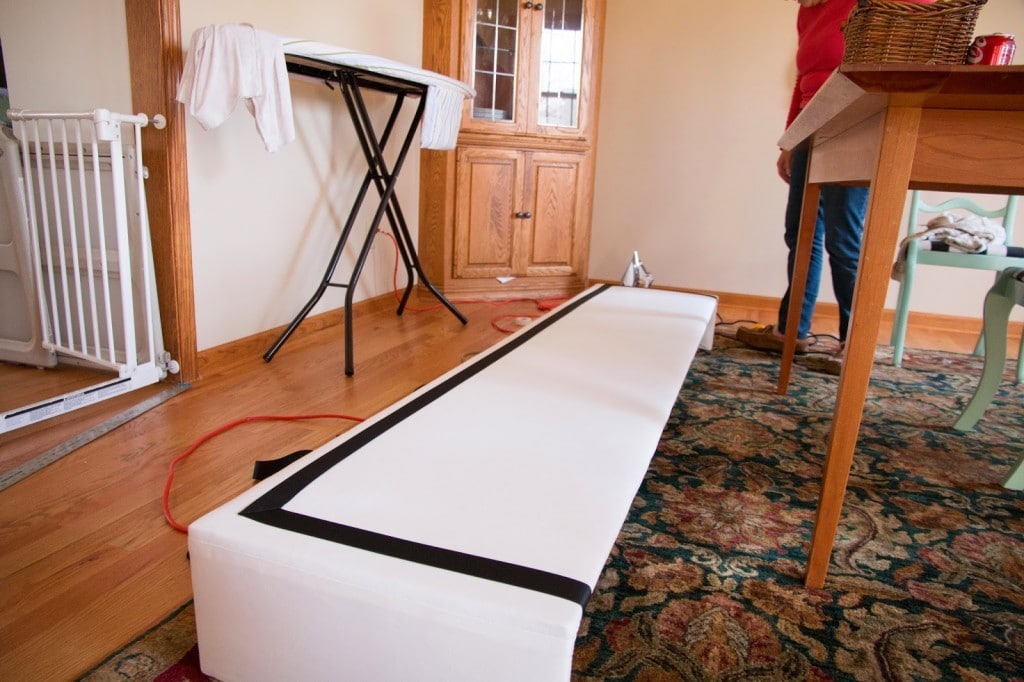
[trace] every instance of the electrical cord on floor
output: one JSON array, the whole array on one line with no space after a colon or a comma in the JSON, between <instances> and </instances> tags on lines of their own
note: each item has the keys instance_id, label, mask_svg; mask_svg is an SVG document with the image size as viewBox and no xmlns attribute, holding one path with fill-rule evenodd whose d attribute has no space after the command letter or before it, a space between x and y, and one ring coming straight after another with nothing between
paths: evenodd
<instances>
[{"instance_id":1,"label":"electrical cord on floor","mask_svg":"<svg viewBox=\"0 0 1024 682\"><path fill-rule=\"evenodd\" d=\"M732 339L736 339L736 333L734 328L742 324L761 325L760 321L749 319L739 319L727 321L719 314L716 313L716 319L715 334ZM840 341L836 335L820 333L811 333L806 337L809 341L809 347L813 348L816 345L823 339L828 339L833 340L837 343ZM809 350L808 352L830 353L832 351L826 350Z\"/></svg>"},{"instance_id":2,"label":"electrical cord on floor","mask_svg":"<svg viewBox=\"0 0 1024 682\"><path fill-rule=\"evenodd\" d=\"M560 298L539 299L524 297L497 300L483 299L454 299L449 302L454 303L470 304L479 303L495 306L501 306L517 302L533 302L541 312L547 312L568 299L564 297ZM506 334L514 333L518 327L523 326L521 318L528 320L536 319L541 315L511 314L497 316L491 320L492 327ZM399 293L398 279L399 253L398 242L394 234L378 228L378 233L385 235L391 240L394 247L395 254L393 270L393 290L396 300L401 300ZM415 313L428 312L442 307L441 302L422 308L406 307L407 311ZM502 325L502 320L513 319L517 321L512 329Z\"/></svg>"},{"instance_id":3,"label":"electrical cord on floor","mask_svg":"<svg viewBox=\"0 0 1024 682\"><path fill-rule=\"evenodd\" d=\"M740 319L727 321L718 313L716 313L716 330L718 326L727 327L734 327L734 326L747 323L752 324L760 324L760 321L749 319Z\"/></svg>"},{"instance_id":4,"label":"electrical cord on floor","mask_svg":"<svg viewBox=\"0 0 1024 682\"><path fill-rule=\"evenodd\" d=\"M171 527L183 533L188 533L187 526L175 520L170 510L169 498L173 483L176 466L192 454L207 441L225 432L242 424L260 421L282 421L312 419L340 419L361 422L363 418L337 414L316 414L314 415L282 416L252 416L236 420L205 434L171 462L162 497L162 505L165 518ZM486 299L469 299L451 301L455 303L483 303L495 306L501 306L516 302L533 302L542 313L551 310L568 299L564 298L537 299L533 298L511 298L498 301ZM511 314L495 316L490 324L503 333L513 333L516 329L503 326L503 320L515 319L517 328L540 315ZM395 297L399 300L398 273L399 253L398 242L394 235L384 230L377 231L390 238L394 246L395 254L393 273L393 284ZM441 303L432 306L421 308L405 307L410 312L427 312L442 307Z\"/></svg>"},{"instance_id":5,"label":"electrical cord on floor","mask_svg":"<svg viewBox=\"0 0 1024 682\"><path fill-rule=\"evenodd\" d=\"M266 421L285 421L323 419L340 419L357 422L363 422L363 418L337 414L313 414L309 415L282 416L278 415L259 415L242 418L228 423L202 436L196 441L184 452L173 460L170 464L162 498L162 505L165 518L171 527L183 533L188 533L188 527L176 521L170 511L169 499L177 464L192 454L207 441L240 425L253 422Z\"/></svg>"}]
</instances>

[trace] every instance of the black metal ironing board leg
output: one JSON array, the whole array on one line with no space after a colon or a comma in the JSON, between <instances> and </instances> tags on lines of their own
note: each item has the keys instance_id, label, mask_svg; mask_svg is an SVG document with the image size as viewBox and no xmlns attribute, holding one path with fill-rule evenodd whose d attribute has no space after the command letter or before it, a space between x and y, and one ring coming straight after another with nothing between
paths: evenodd
<instances>
[{"instance_id":1,"label":"black metal ironing board leg","mask_svg":"<svg viewBox=\"0 0 1024 682\"><path fill-rule=\"evenodd\" d=\"M468 319L459 311L436 289L423 272L416 254L415 248L395 193L397 179L423 115L425 100L425 91L421 93L420 101L390 172L382 152L390 138L405 98L404 91L395 91L396 100L382 134L377 137L363 99L358 80L352 71L335 71L333 80L339 84L368 165L368 169L323 277L316 291L263 357L268 363L314 307L328 287L346 288L344 320L345 330L345 375L354 375L352 310L354 291L382 219L386 216L394 234L397 247L406 272L407 284L397 310L398 316L403 313L415 282L413 273L419 276L420 282L464 325ZM334 274L371 182L375 185L380 199L348 282L344 284L333 282Z\"/></svg>"},{"instance_id":2,"label":"black metal ironing board leg","mask_svg":"<svg viewBox=\"0 0 1024 682\"><path fill-rule=\"evenodd\" d=\"M422 271L411 236L394 191L395 182L410 148L415 132L422 117L426 99L421 98L414 116L414 120L407 134L392 171L388 172L386 162L383 157L383 151L389 132L398 114L403 95L398 94L398 100L379 143L373 133L373 126L360 90L352 74L342 76L342 81L346 85L341 89L352 118L361 122L355 126L364 153L371 168L376 164L379 168L379 173L372 174L392 229L396 235L396 241L407 275L407 285L396 314L402 314L414 284L413 271L419 278L421 283L464 324L468 321L434 286ZM380 219L379 213L375 218L375 225ZM383 199L386 194L389 200Z\"/></svg>"}]
</instances>

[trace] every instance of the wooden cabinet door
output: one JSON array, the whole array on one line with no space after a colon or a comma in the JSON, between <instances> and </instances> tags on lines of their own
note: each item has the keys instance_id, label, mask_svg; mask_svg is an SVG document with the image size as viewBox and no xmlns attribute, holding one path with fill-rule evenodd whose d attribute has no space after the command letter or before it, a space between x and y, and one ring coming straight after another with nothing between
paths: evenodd
<instances>
[{"instance_id":1,"label":"wooden cabinet door","mask_svg":"<svg viewBox=\"0 0 1024 682\"><path fill-rule=\"evenodd\" d=\"M425 156L421 163L420 220L420 258L432 278L447 292L493 297L523 295L561 296L574 293L586 286L594 167L593 144L596 127L603 26L607 0L559 0L553 3L516 0L424 0L424 66L473 85L477 95L464 107L457 148L443 157Z\"/></svg>"},{"instance_id":2,"label":"wooden cabinet door","mask_svg":"<svg viewBox=\"0 0 1024 682\"><path fill-rule=\"evenodd\" d=\"M533 216L522 224L523 231L516 270L518 274L530 276L563 276L576 274L581 271L580 257L586 251L582 243L584 236L583 223L585 214L582 188L584 155L573 153L535 152L530 155L527 170L528 212Z\"/></svg>"},{"instance_id":3,"label":"wooden cabinet door","mask_svg":"<svg viewBox=\"0 0 1024 682\"><path fill-rule=\"evenodd\" d=\"M462 0L462 33L465 37L463 48L462 63L463 81L473 84L476 94L471 107L464 111L462 129L503 134L523 133L526 129L528 116L527 100L530 87L524 82L531 70L532 30L537 21L536 13L519 0Z\"/></svg>"},{"instance_id":4,"label":"wooden cabinet door","mask_svg":"<svg viewBox=\"0 0 1024 682\"><path fill-rule=\"evenodd\" d=\"M550 138L586 139L590 134L596 69L601 37L597 0L562 0L552 3L511 0L461 0L462 32L466 37L462 57L462 80L473 84L476 94L472 106L465 109L462 130L503 134L525 134Z\"/></svg>"},{"instance_id":5,"label":"wooden cabinet door","mask_svg":"<svg viewBox=\"0 0 1024 682\"><path fill-rule=\"evenodd\" d=\"M457 166L456 212L453 267L456 278L537 277L562 277L580 272L585 236L583 227L585 219L583 184L585 155L581 153L551 152L527 152L481 147L459 148Z\"/></svg>"},{"instance_id":6,"label":"wooden cabinet door","mask_svg":"<svg viewBox=\"0 0 1024 682\"><path fill-rule=\"evenodd\" d=\"M524 154L518 151L489 148L465 147L458 149L456 167L456 210L453 245L453 275L458 278L492 278L516 275L514 257L518 247L518 233L521 220L515 214L522 210L524 178Z\"/></svg>"},{"instance_id":7,"label":"wooden cabinet door","mask_svg":"<svg viewBox=\"0 0 1024 682\"><path fill-rule=\"evenodd\" d=\"M550 138L589 138L591 113L593 102L595 61L598 57L601 34L599 30L595 0L562 0L557 2L522 3L532 5L532 9L523 9L529 15L529 48L530 61L528 75L522 79L521 87L526 90L527 129L530 133Z\"/></svg>"}]
</instances>

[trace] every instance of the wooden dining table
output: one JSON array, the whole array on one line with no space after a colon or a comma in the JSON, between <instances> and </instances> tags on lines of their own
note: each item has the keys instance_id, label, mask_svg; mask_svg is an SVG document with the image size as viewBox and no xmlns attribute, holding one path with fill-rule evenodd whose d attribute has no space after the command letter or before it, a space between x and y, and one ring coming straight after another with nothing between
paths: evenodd
<instances>
[{"instance_id":1,"label":"wooden dining table","mask_svg":"<svg viewBox=\"0 0 1024 682\"><path fill-rule=\"evenodd\" d=\"M869 185L870 193L851 315L807 565L805 584L809 587L823 587L838 527L871 375L879 328L908 189L917 189L973 193L1024 194L1024 66L925 65L872 65L843 65L829 79L780 138L779 147L789 150L808 144L810 155L790 300L803 301L821 184ZM780 395L787 392L795 352L800 306L790 306L778 385Z\"/></svg>"}]
</instances>

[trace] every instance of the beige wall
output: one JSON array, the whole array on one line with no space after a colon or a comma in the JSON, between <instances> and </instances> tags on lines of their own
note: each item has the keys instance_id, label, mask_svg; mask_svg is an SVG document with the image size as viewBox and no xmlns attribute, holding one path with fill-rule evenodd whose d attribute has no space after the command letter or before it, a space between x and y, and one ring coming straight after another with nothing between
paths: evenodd
<instances>
[{"instance_id":1,"label":"beige wall","mask_svg":"<svg viewBox=\"0 0 1024 682\"><path fill-rule=\"evenodd\" d=\"M187 131L198 337L200 350L289 322L317 288L367 168L341 95L323 85L292 79L292 94L298 139L275 154L266 152L247 111L241 106L223 126L206 132L190 118ZM350 48L412 64L421 63L422 13L420 0L305 0L301 4L276 2L254 3L250 0L181 0L182 39L188 43L195 28L214 23L247 22L278 34L306 38ZM388 238L378 236L354 297L356 301L391 290L394 249ZM398 198L407 220L415 230L418 212L418 154L411 152L399 178ZM369 221L359 221L334 281L346 281ZM312 314L343 306L345 291L331 288ZM383 113L387 102L380 96L367 99L375 113ZM367 203L361 215L368 218L377 204Z\"/></svg>"},{"instance_id":2,"label":"beige wall","mask_svg":"<svg viewBox=\"0 0 1024 682\"><path fill-rule=\"evenodd\" d=\"M794 75L796 2L780 0L736 0L711 4L671 0L609 0L591 257L591 277L618 280L633 250L638 250L657 284L779 297L785 289L785 251L782 238L787 186L776 176L777 141L783 131ZM915 287L913 310L980 317L982 297L993 279L990 273L924 267ZM1005 32L1024 37L1024 0L990 0L980 15L977 33ZM827 270L821 288L821 300L834 302ZM889 307L895 306L896 285L890 284ZM1024 49L1020 49L1015 63L1024 63Z\"/></svg>"},{"instance_id":3,"label":"beige wall","mask_svg":"<svg viewBox=\"0 0 1024 682\"><path fill-rule=\"evenodd\" d=\"M317 288L366 168L340 94L321 84L293 80L292 89L298 139L275 154L267 153L244 106L240 105L224 125L206 132L189 117L187 135L198 345L204 349L287 323ZM0 31L14 108L85 111L100 107L129 112L131 103L123 0L0 0ZM279 33L322 41L414 64L420 64L422 37L421 0L305 0L300 11L291 3L254 3L249 0L181 0L182 35L186 48L195 29L211 23L244 22ZM378 237L356 292L356 301L391 290L394 248L390 239ZM418 211L418 156L413 150L405 163L397 194L415 237ZM367 223L364 219L355 226L353 244L345 251L336 281L347 280ZM313 313L342 306L345 291L331 288ZM381 115L391 109L382 97L369 94L368 105L382 126Z\"/></svg>"},{"instance_id":4,"label":"beige wall","mask_svg":"<svg viewBox=\"0 0 1024 682\"><path fill-rule=\"evenodd\" d=\"M785 285L781 236L786 186L775 176L774 165L793 76L795 3L787 0L742 0L698 4L690 0L609 0L591 266L593 278L619 279L631 252L638 249L659 284L778 297ZM243 106L224 125L208 132L189 120L188 145L198 337L201 350L288 322L315 289L365 168L339 97L322 86L298 81L292 83L299 139L276 154L267 154ZM14 107L81 110L104 107L125 112L130 106L123 0L0 0L0 27ZM421 0L305 0L298 11L293 3L255 3L250 0L181 0L182 33L187 45L193 30L205 24L242 21L282 34L320 40L415 64L421 59ZM975 272L922 276L915 309L977 316L990 275ZM977 30L1024 33L1024 0L989 0ZM378 239L356 299L390 290L393 247L388 239ZM413 153L403 171L398 196L415 235L418 209L418 160ZM344 292L331 290L316 311L340 306ZM340 271L355 257L350 247ZM826 283L822 299L832 300Z\"/></svg>"},{"instance_id":5,"label":"beige wall","mask_svg":"<svg viewBox=\"0 0 1024 682\"><path fill-rule=\"evenodd\" d=\"M99 107L129 113L131 102L124 5L123 0L90 0L83 2L72 0L0 0L0 32L12 107L56 111L90 111Z\"/></svg>"}]
</instances>

